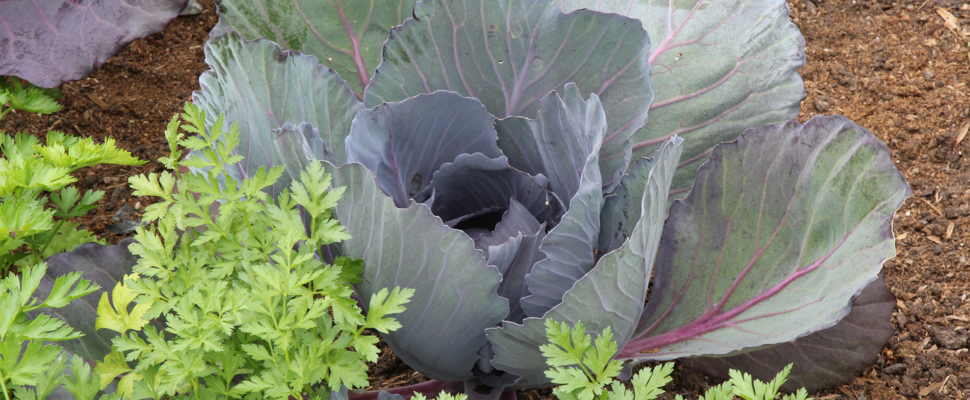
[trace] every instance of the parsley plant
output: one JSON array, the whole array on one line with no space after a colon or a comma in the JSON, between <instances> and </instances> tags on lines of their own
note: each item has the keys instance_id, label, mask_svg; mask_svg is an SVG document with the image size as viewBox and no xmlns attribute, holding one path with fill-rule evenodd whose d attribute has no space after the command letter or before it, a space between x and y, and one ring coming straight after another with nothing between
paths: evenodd
<instances>
[{"instance_id":1,"label":"parsley plant","mask_svg":"<svg viewBox=\"0 0 970 400\"><path fill-rule=\"evenodd\" d=\"M540 347L551 368L544 373L558 386L552 391L560 400L651 400L663 393L662 387L671 381L670 375L673 370L673 363L666 363L655 367L641 369L631 380L632 391L616 379L622 368L621 362L613 358L617 351L617 344L612 339L612 331L608 326L594 341L585 331L582 322L577 322L575 328L571 328L564 322L558 323L547 319L545 328L549 343ZM749 374L731 370L729 374L730 380L707 391L699 400L732 400L736 396L746 400L774 400L793 366L789 365L767 384L752 378ZM806 390L802 388L795 393L783 396L780 400L809 400ZM676 395L675 400L683 400L682 395Z\"/></svg>"},{"instance_id":2,"label":"parsley plant","mask_svg":"<svg viewBox=\"0 0 970 400\"><path fill-rule=\"evenodd\" d=\"M22 269L20 276L9 274L0 283L0 392L3 400L10 400L12 394L19 399L44 399L58 386L66 382L70 392L81 393L87 389L79 389L85 382L84 378L72 379L68 382L62 372L65 368L66 359L62 356L60 347L43 345L42 341L60 341L73 339L82 336L62 321L41 313L31 321L25 316L28 312L44 308L62 308L71 301L91 293L100 288L81 278L81 272L75 272L60 276L55 281L50 295L42 303L32 296L48 269L45 263ZM91 374L82 370L87 367L79 357L72 357L72 369L78 377L86 377ZM77 399L93 398L75 395ZM26 385L35 386L30 390Z\"/></svg>"},{"instance_id":3,"label":"parsley plant","mask_svg":"<svg viewBox=\"0 0 970 400\"><path fill-rule=\"evenodd\" d=\"M129 178L136 195L160 197L161 201L146 208L143 219L157 222L157 227L138 228L131 251L140 257L133 273L100 301L96 326L122 333L113 340L114 351L96 366L104 385L123 373L118 392L123 398L248 399L327 398L333 389L367 387L366 362L378 360L377 338L364 330L388 332L401 326L386 315L401 312L413 293L412 289L383 290L371 296L370 309L364 314L353 297L352 283L359 281L363 262L338 257L330 266L321 261L319 248L350 237L330 214L344 188L329 189L330 179L319 162L312 162L292 185L274 200L263 191L284 173L283 166L260 170L253 176L239 181L227 176L220 183L220 174L244 157L232 153L240 138L235 126L225 133L221 115L209 132L204 128L205 114L194 105L186 103L182 130L199 135L185 138L176 115L165 132L172 156L158 160L172 171ZM202 155L181 161L180 145ZM178 165L205 171L197 174L179 173Z\"/></svg>"},{"instance_id":4,"label":"parsley plant","mask_svg":"<svg viewBox=\"0 0 970 400\"><path fill-rule=\"evenodd\" d=\"M55 254L70 251L81 244L98 240L87 231L68 219L85 215L89 211L97 207L95 203L104 196L104 192L88 190L82 194L75 186L68 186L77 180L69 174L79 169L103 163L125 165L138 165L146 163L131 156L129 152L117 148L113 139L108 138L103 144L97 144L90 138L77 138L55 130L47 133L46 145L41 146L35 136L22 133L12 136L0 134L0 150L5 155L0 160L0 273L4 273L15 265L23 267L37 264ZM48 207L48 191L54 207Z\"/></svg>"},{"instance_id":5,"label":"parsley plant","mask_svg":"<svg viewBox=\"0 0 970 400\"><path fill-rule=\"evenodd\" d=\"M33 113L50 114L59 111L62 107L55 100L62 97L60 91L56 89L45 89L37 87L29 83L23 86L18 78L10 77L0 77L0 119L13 110L21 110Z\"/></svg>"}]
</instances>

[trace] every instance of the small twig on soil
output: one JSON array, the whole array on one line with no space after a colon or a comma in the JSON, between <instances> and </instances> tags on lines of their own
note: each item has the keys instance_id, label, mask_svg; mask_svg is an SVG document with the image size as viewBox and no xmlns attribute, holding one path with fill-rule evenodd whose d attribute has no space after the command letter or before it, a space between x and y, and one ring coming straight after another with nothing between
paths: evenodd
<instances>
[{"instance_id":1,"label":"small twig on soil","mask_svg":"<svg viewBox=\"0 0 970 400\"><path fill-rule=\"evenodd\" d=\"M924 198L919 197L916 199L918 199L923 202L928 206L940 216L944 216L944 215L940 209Z\"/></svg>"}]
</instances>

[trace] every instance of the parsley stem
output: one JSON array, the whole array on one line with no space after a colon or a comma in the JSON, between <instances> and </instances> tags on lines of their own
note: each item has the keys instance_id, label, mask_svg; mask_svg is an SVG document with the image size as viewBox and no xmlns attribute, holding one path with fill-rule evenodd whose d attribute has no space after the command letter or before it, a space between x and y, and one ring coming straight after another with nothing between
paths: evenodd
<instances>
[{"instance_id":1,"label":"parsley stem","mask_svg":"<svg viewBox=\"0 0 970 400\"><path fill-rule=\"evenodd\" d=\"M7 258L3 257L0 261L3 264L0 264L0 277L5 276L9 270L13 267L13 263L7 264ZM11 251L8 247L15 238L8 236L3 242L3 246L0 246L0 254L5 256Z\"/></svg>"},{"instance_id":2,"label":"parsley stem","mask_svg":"<svg viewBox=\"0 0 970 400\"><path fill-rule=\"evenodd\" d=\"M2 390L5 398L6 400L10 400L10 398L5 382L7 379L7 377L3 375L2 371L0 371L0 390Z\"/></svg>"},{"instance_id":3,"label":"parsley stem","mask_svg":"<svg viewBox=\"0 0 970 400\"><path fill-rule=\"evenodd\" d=\"M249 233L250 237L253 238L257 237L252 229L252 225L253 225L249 216L249 214L246 208L243 208L243 221L244 221L248 222L245 224Z\"/></svg>"},{"instance_id":4,"label":"parsley stem","mask_svg":"<svg viewBox=\"0 0 970 400\"><path fill-rule=\"evenodd\" d=\"M61 219L57 224L52 231L54 236L52 236L50 240L46 242L39 252L40 259L47 259L44 256L44 252L50 244L50 243L54 242L54 237L56 237L57 233L61 227L64 223L64 219Z\"/></svg>"}]
</instances>

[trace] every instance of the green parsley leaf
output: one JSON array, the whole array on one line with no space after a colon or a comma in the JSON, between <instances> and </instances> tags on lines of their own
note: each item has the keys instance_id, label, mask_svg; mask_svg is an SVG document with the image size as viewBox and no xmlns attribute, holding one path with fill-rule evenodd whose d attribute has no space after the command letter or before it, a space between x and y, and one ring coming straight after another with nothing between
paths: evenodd
<instances>
[{"instance_id":1,"label":"green parsley leaf","mask_svg":"<svg viewBox=\"0 0 970 400\"><path fill-rule=\"evenodd\" d=\"M138 296L122 283L120 281L113 290L111 298L113 303L113 307L109 299L107 293L103 293L97 309L98 316L96 320L96 329L109 329L123 334L128 330L139 330L146 325L149 321L142 318L149 308L151 304L137 304L130 313L127 310L128 305ZM139 276L135 275L126 275L124 280L137 280Z\"/></svg>"}]
</instances>

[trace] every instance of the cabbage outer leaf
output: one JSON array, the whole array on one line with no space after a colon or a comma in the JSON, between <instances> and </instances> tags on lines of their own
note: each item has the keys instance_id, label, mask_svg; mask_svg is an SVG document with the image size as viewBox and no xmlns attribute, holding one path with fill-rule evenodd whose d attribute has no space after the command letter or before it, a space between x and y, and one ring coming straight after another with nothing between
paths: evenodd
<instances>
[{"instance_id":1,"label":"cabbage outer leaf","mask_svg":"<svg viewBox=\"0 0 970 400\"><path fill-rule=\"evenodd\" d=\"M302 122L310 124L319 137L306 139L311 148L325 153L314 155L316 159L334 159L339 163L346 162L345 141L355 114L363 107L343 80L325 66L320 65L315 57L282 50L273 42L266 40L246 41L237 34L232 32L211 39L205 43L206 61L212 69L199 78L202 90L193 93L193 102L206 112L208 129L219 114L224 114L226 125L239 124L240 142L234 152L245 157L243 161L227 168L227 173L238 179L252 176L259 168L280 165L282 161L274 143L278 135L273 132L288 122L297 125ZM268 191L274 199L282 188L290 187L291 177L286 174Z\"/></svg>"},{"instance_id":2,"label":"cabbage outer leaf","mask_svg":"<svg viewBox=\"0 0 970 400\"><path fill-rule=\"evenodd\" d=\"M186 6L188 0L147 0L135 2L119 0L85 1L62 0L0 0L0 25L6 29L0 29L0 75L12 75L20 77L40 87L52 88L67 82L83 78L97 69L112 56L134 41L163 30Z\"/></svg>"},{"instance_id":3,"label":"cabbage outer leaf","mask_svg":"<svg viewBox=\"0 0 970 400\"><path fill-rule=\"evenodd\" d=\"M646 124L633 137L633 157L648 156L671 135L679 135L685 139L684 155L672 186L675 198L682 198L690 188L699 167L718 143L734 140L746 129L768 123L781 123L797 116L800 102L806 95L803 82L796 70L805 64L804 41L798 29L789 19L787 3L783 0L691 0L674 2L666 0L552 0L566 12L583 8L605 12L612 12L640 19L653 44L649 59L655 95Z\"/></svg>"},{"instance_id":4,"label":"cabbage outer leaf","mask_svg":"<svg viewBox=\"0 0 970 400\"><path fill-rule=\"evenodd\" d=\"M334 213L352 238L338 244L342 255L365 260L362 281L354 287L367 308L372 294L384 288L402 287L416 290L405 312L394 317L403 327L382 336L397 355L415 370L439 380L460 381L472 378L472 368L479 357L478 351L486 342L484 329L498 325L509 313L508 301L498 296L497 291L502 278L496 267L487 266L481 251L474 248L472 240L462 232L446 227L439 218L434 216L426 205L413 203L406 209L399 208L378 188L373 174L360 164L350 163L337 168L325 163L334 187L346 186L346 190Z\"/></svg>"},{"instance_id":5,"label":"cabbage outer leaf","mask_svg":"<svg viewBox=\"0 0 970 400\"><path fill-rule=\"evenodd\" d=\"M575 82L582 95L597 94L602 102L609 128L604 140L602 164L607 182L617 179L629 162L628 139L642 125L653 97L647 56L650 44L646 33L638 21L618 15L581 10L566 15L548 1L524 0L427 0L416 4L413 18L393 30L384 47L383 59L374 78L365 91L364 101L368 107L439 90L448 90L479 99L490 113L500 118L515 116L535 117L540 107L539 100L553 90L561 90L566 83Z\"/></svg>"},{"instance_id":6,"label":"cabbage outer leaf","mask_svg":"<svg viewBox=\"0 0 970 400\"><path fill-rule=\"evenodd\" d=\"M891 225L894 212L912 191L889 157L888 147L865 129L842 116L816 117L802 125L794 121L781 125L767 125L747 131L736 141L719 145L699 173L690 195L672 206L657 258L653 289L635 338L618 354L618 358L664 360L689 356L724 354L750 347L786 342L834 325L850 312L852 301L878 274L883 261L896 254Z\"/></svg>"},{"instance_id":7,"label":"cabbage outer leaf","mask_svg":"<svg viewBox=\"0 0 970 400\"><path fill-rule=\"evenodd\" d=\"M304 0L243 0L223 1L219 0L219 22L210 34L212 38L233 29L248 40L263 38L274 41L285 50L295 50L315 57L346 80L358 97L362 97L363 91L381 60L381 50L391 28L400 24L411 15L415 0L336 0L332 1Z\"/></svg>"},{"instance_id":8,"label":"cabbage outer leaf","mask_svg":"<svg viewBox=\"0 0 970 400\"><path fill-rule=\"evenodd\" d=\"M836 325L790 342L780 344L766 348L722 357L704 357L681 359L684 364L714 376L729 379L729 369L744 371L763 381L771 380L777 372L791 363L793 367L782 388L786 391L793 392L801 388L811 391L843 384L850 376L856 376L876 361L879 353L894 332L890 319L896 306L896 298L888 289L884 280L882 276L868 285L854 301L852 311Z\"/></svg>"}]
</instances>

